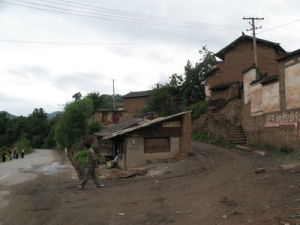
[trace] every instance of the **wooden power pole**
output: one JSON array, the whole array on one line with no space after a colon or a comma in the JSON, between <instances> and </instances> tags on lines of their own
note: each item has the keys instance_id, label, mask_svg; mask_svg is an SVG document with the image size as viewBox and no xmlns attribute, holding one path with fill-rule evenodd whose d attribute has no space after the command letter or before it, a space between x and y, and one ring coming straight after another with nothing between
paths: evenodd
<instances>
[{"instance_id":1,"label":"wooden power pole","mask_svg":"<svg viewBox=\"0 0 300 225\"><path fill-rule=\"evenodd\" d=\"M256 32L254 32L258 29L260 29L263 27L259 26L261 27L256 27L255 25L255 21L258 20L264 20L264 18L247 17L243 17L243 20L250 20L252 21L248 23L253 27L251 29L247 29L247 31L252 31L253 33L253 44L254 60L255 66L258 67L257 51L256 36Z\"/></svg>"},{"instance_id":2,"label":"wooden power pole","mask_svg":"<svg viewBox=\"0 0 300 225\"><path fill-rule=\"evenodd\" d=\"M113 110L116 110L115 97L115 90L114 79L112 80L113 82L113 97L112 95L113 101Z\"/></svg>"}]
</instances>

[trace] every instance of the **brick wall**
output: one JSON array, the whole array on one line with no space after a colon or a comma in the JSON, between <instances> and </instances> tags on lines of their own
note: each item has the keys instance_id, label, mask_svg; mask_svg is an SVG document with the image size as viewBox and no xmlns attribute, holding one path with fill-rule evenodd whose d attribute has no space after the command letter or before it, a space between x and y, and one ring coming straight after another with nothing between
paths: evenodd
<instances>
[{"instance_id":1,"label":"brick wall","mask_svg":"<svg viewBox=\"0 0 300 225\"><path fill-rule=\"evenodd\" d=\"M236 81L243 81L243 76L242 71L254 64L253 55L253 49L251 41L244 41L244 42L235 47L235 48L226 54L223 63L218 64L219 70L212 75L208 77L206 84L210 87L214 87L212 86L222 83L226 83ZM258 51L258 61L259 67L262 72L266 72L271 75L275 75L279 73L278 70L278 64L279 64L277 60L281 55L277 53L273 47L264 45L265 44L258 43L257 47Z\"/></svg>"},{"instance_id":2,"label":"brick wall","mask_svg":"<svg viewBox=\"0 0 300 225\"><path fill-rule=\"evenodd\" d=\"M192 128L191 117L191 113L187 113L182 116L183 117L182 124L182 130L181 145L180 152L183 153L189 153L191 150L191 134Z\"/></svg>"},{"instance_id":3,"label":"brick wall","mask_svg":"<svg viewBox=\"0 0 300 225\"><path fill-rule=\"evenodd\" d=\"M148 97L139 97L135 98L124 98L124 108L128 115L129 114L131 116L135 116L139 114L140 110L144 108L147 102Z\"/></svg>"}]
</instances>

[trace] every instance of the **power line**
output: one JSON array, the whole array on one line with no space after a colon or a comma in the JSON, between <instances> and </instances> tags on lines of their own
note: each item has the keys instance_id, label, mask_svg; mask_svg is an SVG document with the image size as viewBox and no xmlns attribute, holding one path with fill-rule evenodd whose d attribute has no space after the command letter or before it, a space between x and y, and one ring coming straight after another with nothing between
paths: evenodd
<instances>
[{"instance_id":1,"label":"power line","mask_svg":"<svg viewBox=\"0 0 300 225\"><path fill-rule=\"evenodd\" d=\"M93 10L98 9L112 13L135 16L147 18L149 19L149 18L161 21L161 20L165 20L173 22L173 21L179 23L183 23L191 25L219 26L220 27L238 27L240 26L224 25L218 24L193 22L189 21L185 21L170 19L165 17L153 16L137 13L126 11L113 9L102 7L101 7L94 5L87 4L77 3L71 1L63 0L40 0L38 1L47 2L51 2L57 4L56 2L59 1L59 4L68 3L69 4L63 4L66 5L80 7L84 7L84 8Z\"/></svg>"},{"instance_id":2,"label":"power line","mask_svg":"<svg viewBox=\"0 0 300 225\"><path fill-rule=\"evenodd\" d=\"M234 26L219 25L215 24L213 25L217 27L212 27L211 28L212 24L198 23L185 23L179 24L167 22L163 22L155 20L151 20L142 18L138 18L130 16L110 15L112 14L102 13L96 12L96 13L85 11L79 10L75 8L75 13L65 8L55 6L51 5L47 5L33 2L27 1L18 0L18 3L14 2L5 1L1 0L0 2L17 6L36 9L49 11L53 12L66 14L86 17L104 20L110 21L114 21L131 23L147 25L157 25L162 26L160 25L183 26L201 26L203 27L204 25L209 26L204 29L218 29L222 30L226 29L227 30L230 28L234 28ZM44 1L51 2L57 4L53 1L47 0L39 0ZM68 4L70 6L74 8L74 5ZM20 4L20 2L24 4Z\"/></svg>"},{"instance_id":3,"label":"power line","mask_svg":"<svg viewBox=\"0 0 300 225\"><path fill-rule=\"evenodd\" d=\"M275 26L272 28L262 31L257 34L259 34L271 31L285 26L289 25L293 23L299 22L300 20L300 19L297 19L292 21L276 26Z\"/></svg>"},{"instance_id":4,"label":"power line","mask_svg":"<svg viewBox=\"0 0 300 225\"><path fill-rule=\"evenodd\" d=\"M17 40L0 40L0 42L16 43L25 44L52 45L88 45L92 46L97 45L171 45L176 44L174 45L181 44L192 44L196 43L201 42L200 40L196 40L183 42L175 42L149 43L135 42L137 43L131 42L122 42L116 43L118 42L112 43L113 42L109 43L97 43L71 42L57 42L35 41Z\"/></svg>"},{"instance_id":5,"label":"power line","mask_svg":"<svg viewBox=\"0 0 300 225\"><path fill-rule=\"evenodd\" d=\"M0 1L7 4L10 4L23 7L36 9L49 11L59 13L73 15L85 17L95 18L98 19L110 21L117 21L133 23L139 24L154 25L158 25L158 23L145 22L141 21L134 21L130 19L120 17L110 16L114 18L103 17L103 15L101 16L97 16L97 14L92 14L86 11L77 10L76 9L77 13L75 13L64 8L53 6L46 5L37 3L32 3L25 1L19 0L17 1L23 3L27 4L27 5L15 3L16 2ZM79 13L84 13L82 14L77 14Z\"/></svg>"}]
</instances>

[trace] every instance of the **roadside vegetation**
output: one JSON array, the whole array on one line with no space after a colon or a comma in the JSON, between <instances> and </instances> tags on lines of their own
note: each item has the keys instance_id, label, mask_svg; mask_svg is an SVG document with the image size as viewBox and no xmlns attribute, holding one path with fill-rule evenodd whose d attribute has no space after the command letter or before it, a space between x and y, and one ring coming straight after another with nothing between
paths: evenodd
<instances>
[{"instance_id":1,"label":"roadside vegetation","mask_svg":"<svg viewBox=\"0 0 300 225\"><path fill-rule=\"evenodd\" d=\"M248 144L249 147L252 147L257 149L266 151L272 154L278 155L281 156L285 156L290 154L294 152L294 149L291 147L286 146L276 147L266 144Z\"/></svg>"},{"instance_id":2,"label":"roadside vegetation","mask_svg":"<svg viewBox=\"0 0 300 225\"><path fill-rule=\"evenodd\" d=\"M16 147L19 149L25 148L26 153L30 153L35 148L44 148L49 149L62 148L71 148L76 147L85 136L96 132L102 130L102 126L99 122L90 121L92 114L101 108L113 107L108 101L109 99L109 95L101 95L97 92L87 94L86 96L82 97L80 92L73 95L73 101L66 103L63 112L58 113L56 116L50 119L42 108L36 109L27 117L22 116L16 117L4 112L0 112L0 151L7 151L12 148Z\"/></svg>"},{"instance_id":3,"label":"roadside vegetation","mask_svg":"<svg viewBox=\"0 0 300 225\"><path fill-rule=\"evenodd\" d=\"M184 74L180 75L176 74L171 75L168 82L162 83L157 83L152 90L151 95L148 102L146 107L143 112L152 112L158 115L163 116L174 114L183 111L187 110L191 110L193 119L197 119L201 114L206 113L205 92L205 82L207 78L206 73L212 69L216 60L213 53L209 51L205 46L199 51L200 55L200 58L198 62L193 65L189 60L184 68Z\"/></svg>"},{"instance_id":4,"label":"roadside vegetation","mask_svg":"<svg viewBox=\"0 0 300 225\"><path fill-rule=\"evenodd\" d=\"M218 146L232 148L236 146L232 143L222 138L220 138L210 137L207 133L203 132L197 132L199 133L192 134L192 140L197 141L199 141L205 143L216 145Z\"/></svg>"}]
</instances>

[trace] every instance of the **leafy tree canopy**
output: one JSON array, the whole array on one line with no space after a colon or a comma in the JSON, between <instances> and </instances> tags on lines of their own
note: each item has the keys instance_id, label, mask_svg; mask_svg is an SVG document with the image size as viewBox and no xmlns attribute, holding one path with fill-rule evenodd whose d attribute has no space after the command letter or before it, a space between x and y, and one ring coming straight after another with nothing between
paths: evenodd
<instances>
[{"instance_id":1,"label":"leafy tree canopy","mask_svg":"<svg viewBox=\"0 0 300 225\"><path fill-rule=\"evenodd\" d=\"M201 56L200 60L194 66L189 60L184 68L184 74L182 75L174 74L169 78L169 82L156 84L153 89L147 105L144 111L147 112L154 112L162 116L176 113L186 109L190 106L198 103L205 100L205 82L207 78L206 75L207 72L212 69L216 61L213 53L209 51L204 46L199 52ZM202 109L197 111L203 111Z\"/></svg>"}]
</instances>

